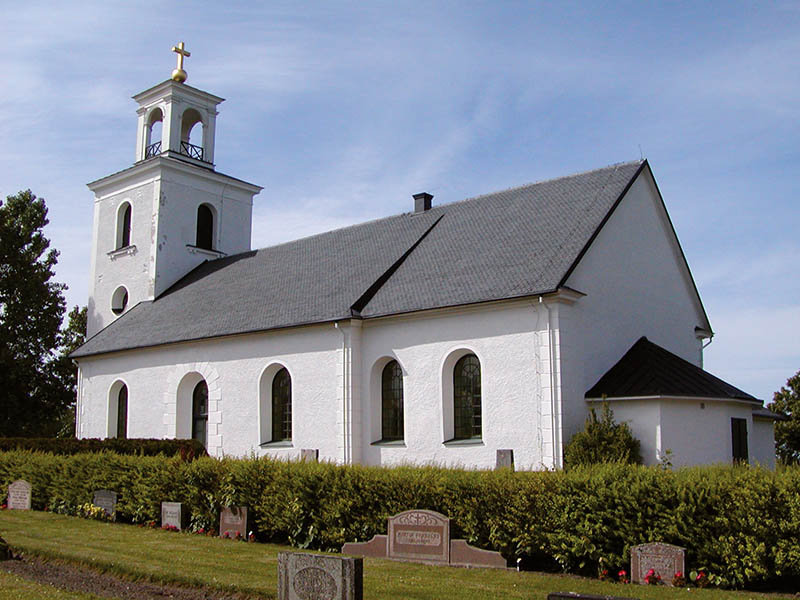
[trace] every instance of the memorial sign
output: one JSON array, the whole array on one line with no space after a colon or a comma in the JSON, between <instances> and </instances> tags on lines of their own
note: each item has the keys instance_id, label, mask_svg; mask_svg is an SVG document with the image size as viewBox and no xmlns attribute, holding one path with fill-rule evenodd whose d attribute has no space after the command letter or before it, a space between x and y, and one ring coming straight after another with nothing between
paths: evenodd
<instances>
[{"instance_id":1,"label":"memorial sign","mask_svg":"<svg viewBox=\"0 0 800 600\"><path fill-rule=\"evenodd\" d=\"M31 510L31 484L23 480L18 480L8 485L8 492L7 505L8 509L21 510Z\"/></svg>"},{"instance_id":2,"label":"memorial sign","mask_svg":"<svg viewBox=\"0 0 800 600\"><path fill-rule=\"evenodd\" d=\"M645 577L651 568L656 576L660 576L663 584L670 586L674 575L678 572L685 573L685 549L677 546L661 543L650 543L631 547L631 582L636 583L645 583Z\"/></svg>"},{"instance_id":3,"label":"memorial sign","mask_svg":"<svg viewBox=\"0 0 800 600\"><path fill-rule=\"evenodd\" d=\"M319 454L319 449L301 449L300 457L302 461L313 462L318 462Z\"/></svg>"},{"instance_id":4,"label":"memorial sign","mask_svg":"<svg viewBox=\"0 0 800 600\"><path fill-rule=\"evenodd\" d=\"M496 469L507 468L514 470L514 454L512 449L498 449L496 452Z\"/></svg>"},{"instance_id":5,"label":"memorial sign","mask_svg":"<svg viewBox=\"0 0 800 600\"><path fill-rule=\"evenodd\" d=\"M107 490L98 490L94 492L93 501L93 505L100 507L105 511L106 515L113 519L115 518L115 512L117 500L117 495L115 492Z\"/></svg>"},{"instance_id":6,"label":"memorial sign","mask_svg":"<svg viewBox=\"0 0 800 600\"><path fill-rule=\"evenodd\" d=\"M278 556L278 600L363 600L363 559L294 552L280 552Z\"/></svg>"}]
</instances>

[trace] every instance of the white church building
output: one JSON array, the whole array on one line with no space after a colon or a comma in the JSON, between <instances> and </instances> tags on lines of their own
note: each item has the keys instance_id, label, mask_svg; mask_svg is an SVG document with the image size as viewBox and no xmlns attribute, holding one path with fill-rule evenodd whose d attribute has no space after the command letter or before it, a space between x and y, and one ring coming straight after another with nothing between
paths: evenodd
<instances>
[{"instance_id":1,"label":"white church building","mask_svg":"<svg viewBox=\"0 0 800 600\"><path fill-rule=\"evenodd\" d=\"M185 73L134 96L139 106L135 164L88 185L95 195L87 342L73 354L79 365L76 429L78 437L198 438L213 456L258 454L296 460L307 449L324 461L378 465L434 463L479 468L495 468L499 450L512 450L517 469L561 468L565 443L582 428L590 406L604 398L640 440L645 463L656 464L670 449L674 466L741 460L774 466L774 416L757 399L702 370L702 352L713 333L648 161L633 161L438 206L426 192L398 204L397 215L258 250L251 250L252 201L262 188L214 170L216 111L223 99L185 84Z\"/></svg>"}]
</instances>

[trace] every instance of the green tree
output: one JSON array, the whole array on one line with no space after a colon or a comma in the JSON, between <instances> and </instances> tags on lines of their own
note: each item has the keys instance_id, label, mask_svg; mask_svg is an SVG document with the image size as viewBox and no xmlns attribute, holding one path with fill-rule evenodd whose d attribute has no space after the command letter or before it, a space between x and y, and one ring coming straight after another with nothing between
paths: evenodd
<instances>
[{"instance_id":1,"label":"green tree","mask_svg":"<svg viewBox=\"0 0 800 600\"><path fill-rule=\"evenodd\" d=\"M612 411L607 402L603 402L601 415L598 419L595 409L591 408L583 430L575 434L565 448L564 455L564 463L566 468L582 465L587 465L614 462L637 464L641 463L640 441L634 437L627 423L616 423Z\"/></svg>"},{"instance_id":2,"label":"green tree","mask_svg":"<svg viewBox=\"0 0 800 600\"><path fill-rule=\"evenodd\" d=\"M779 460L785 464L800 464L800 370L795 375L789 378L784 386L773 395L773 400L767 407L774 412L782 413L787 416L789 420L776 422L775 430L776 453Z\"/></svg>"},{"instance_id":3,"label":"green tree","mask_svg":"<svg viewBox=\"0 0 800 600\"><path fill-rule=\"evenodd\" d=\"M52 281L58 254L43 233L43 228L48 224L46 203L27 190L0 202L0 436L40 436L53 433L60 416L67 407L65 394L59 389L62 384L53 366L61 339L60 327L65 309L63 291L66 286Z\"/></svg>"},{"instance_id":4,"label":"green tree","mask_svg":"<svg viewBox=\"0 0 800 600\"><path fill-rule=\"evenodd\" d=\"M87 319L87 307L74 306L67 316L67 324L61 331L56 357L50 365L57 380L58 384L53 392L62 396L55 402L59 405L67 407L62 413L58 423L58 429L55 433L57 437L73 437L75 426L75 405L77 390L77 366L69 355L83 343L85 339Z\"/></svg>"}]
</instances>

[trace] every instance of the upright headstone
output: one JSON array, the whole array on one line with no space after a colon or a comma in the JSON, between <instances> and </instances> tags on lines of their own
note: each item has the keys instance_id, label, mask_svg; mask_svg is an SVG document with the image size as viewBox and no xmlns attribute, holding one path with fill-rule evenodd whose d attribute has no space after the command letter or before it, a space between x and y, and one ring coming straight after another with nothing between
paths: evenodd
<instances>
[{"instance_id":1,"label":"upright headstone","mask_svg":"<svg viewBox=\"0 0 800 600\"><path fill-rule=\"evenodd\" d=\"M248 532L248 508L244 506L229 506L222 509L220 513L220 522L219 533L220 537L225 537L235 539L239 537L247 540Z\"/></svg>"},{"instance_id":2,"label":"upright headstone","mask_svg":"<svg viewBox=\"0 0 800 600\"><path fill-rule=\"evenodd\" d=\"M427 510L410 510L398 514L388 519L388 557L437 562L449 563L450 555L450 520L442 514Z\"/></svg>"},{"instance_id":3,"label":"upright headstone","mask_svg":"<svg viewBox=\"0 0 800 600\"><path fill-rule=\"evenodd\" d=\"M174 502L161 502L161 522L162 526L174 527L181 531L184 527L185 521L184 514L182 510L182 504Z\"/></svg>"},{"instance_id":4,"label":"upright headstone","mask_svg":"<svg viewBox=\"0 0 800 600\"><path fill-rule=\"evenodd\" d=\"M31 510L31 484L24 480L18 480L8 485L8 494L7 505L8 509L23 510Z\"/></svg>"},{"instance_id":5,"label":"upright headstone","mask_svg":"<svg viewBox=\"0 0 800 600\"><path fill-rule=\"evenodd\" d=\"M98 490L94 492L93 500L93 504L103 509L108 516L113 519L115 518L115 514L117 499L117 493L109 490Z\"/></svg>"},{"instance_id":6,"label":"upright headstone","mask_svg":"<svg viewBox=\"0 0 800 600\"><path fill-rule=\"evenodd\" d=\"M363 600L363 558L348 558L332 555L321 555L293 552L280 552L278 558L278 600Z\"/></svg>"},{"instance_id":7,"label":"upright headstone","mask_svg":"<svg viewBox=\"0 0 800 600\"><path fill-rule=\"evenodd\" d=\"M663 543L649 543L631 547L631 582L636 583L645 583L645 577L651 568L656 575L661 577L661 582L671 587L673 575L678 572L685 573L685 548Z\"/></svg>"},{"instance_id":8,"label":"upright headstone","mask_svg":"<svg viewBox=\"0 0 800 600\"><path fill-rule=\"evenodd\" d=\"M512 449L498 449L496 452L496 469L509 468L514 471L514 454Z\"/></svg>"},{"instance_id":9,"label":"upright headstone","mask_svg":"<svg viewBox=\"0 0 800 600\"><path fill-rule=\"evenodd\" d=\"M319 449L301 449L301 460L309 462L318 462L319 456Z\"/></svg>"}]
</instances>

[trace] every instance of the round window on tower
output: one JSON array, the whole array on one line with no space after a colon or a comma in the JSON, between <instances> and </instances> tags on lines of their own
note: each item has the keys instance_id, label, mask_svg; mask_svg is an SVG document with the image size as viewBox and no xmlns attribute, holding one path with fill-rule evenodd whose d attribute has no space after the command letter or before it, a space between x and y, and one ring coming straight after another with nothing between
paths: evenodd
<instances>
[{"instance_id":1,"label":"round window on tower","mask_svg":"<svg viewBox=\"0 0 800 600\"><path fill-rule=\"evenodd\" d=\"M128 290L123 286L119 286L112 295L112 300L111 307L112 311L115 315L119 315L126 309L128 302Z\"/></svg>"}]
</instances>

